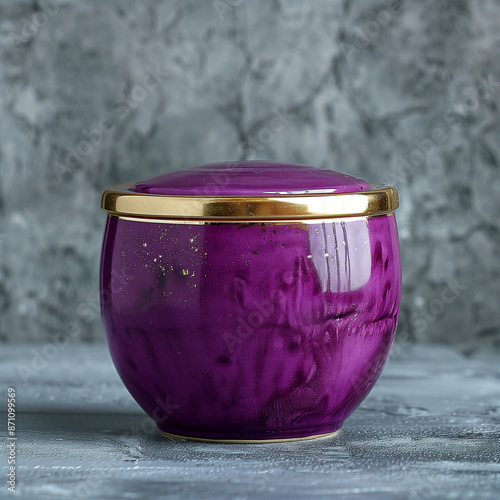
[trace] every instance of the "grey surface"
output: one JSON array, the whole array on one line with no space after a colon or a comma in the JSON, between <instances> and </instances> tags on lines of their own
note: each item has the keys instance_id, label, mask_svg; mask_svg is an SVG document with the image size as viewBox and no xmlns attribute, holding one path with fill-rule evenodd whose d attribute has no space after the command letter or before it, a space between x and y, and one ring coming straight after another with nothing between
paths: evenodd
<instances>
[{"instance_id":1,"label":"grey surface","mask_svg":"<svg viewBox=\"0 0 500 500\"><path fill-rule=\"evenodd\" d=\"M4 395L9 385L17 389L18 483L19 498L47 500L59 498L134 499L151 498L282 499L341 498L392 499L498 499L500 494L500 351L418 345L394 353L372 393L348 420L338 436L302 442L254 445L235 445L194 443L163 438L129 396L115 373L105 347L68 345L44 366L37 360L44 349L42 344L33 351L21 346L9 346L2 349L0 357L0 386ZM35 366L38 372L25 383L19 376ZM0 472L6 475L6 460L1 459ZM7 495L6 485L1 485L0 498ZM5 441L5 427L1 424L0 434Z\"/></svg>"},{"instance_id":2,"label":"grey surface","mask_svg":"<svg viewBox=\"0 0 500 500\"><path fill-rule=\"evenodd\" d=\"M272 0L163 1L85 0L0 0L0 339L17 342L62 335L69 321L79 322L81 340L90 342L104 338L96 307L99 255L105 215L99 210L99 194L106 185L134 180L200 163L244 157L298 162L342 170L371 180L394 182L400 190L402 205L398 213L404 265L404 293L399 337L402 342L475 340L499 344L500 201L499 52L500 3L495 0L418 0L401 2L399 10L387 0ZM115 130L95 140L87 156L63 168L69 150L76 150L89 132L110 116ZM157 88L146 93L138 89L149 69L157 67L168 74ZM264 131L275 109L292 116L288 125L270 138ZM468 284L447 303L440 296L449 292L448 278ZM244 145L256 137L254 151ZM45 19L42 6L53 5Z\"/></svg>"}]
</instances>

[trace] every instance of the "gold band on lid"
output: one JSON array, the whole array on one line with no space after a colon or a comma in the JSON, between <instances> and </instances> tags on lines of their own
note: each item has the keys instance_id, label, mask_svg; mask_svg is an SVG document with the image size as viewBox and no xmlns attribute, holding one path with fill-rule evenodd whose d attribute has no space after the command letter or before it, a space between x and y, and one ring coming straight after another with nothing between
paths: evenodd
<instances>
[{"instance_id":1,"label":"gold band on lid","mask_svg":"<svg viewBox=\"0 0 500 500\"><path fill-rule=\"evenodd\" d=\"M110 187L102 192L101 207L110 214L128 218L207 221L222 222L271 222L275 220L298 220L387 214L397 209L400 204L396 188L388 185L372 183L370 190L352 193L284 195L257 196L253 197L237 196L222 197L208 196L184 196L137 193L133 189L133 182Z\"/></svg>"}]
</instances>

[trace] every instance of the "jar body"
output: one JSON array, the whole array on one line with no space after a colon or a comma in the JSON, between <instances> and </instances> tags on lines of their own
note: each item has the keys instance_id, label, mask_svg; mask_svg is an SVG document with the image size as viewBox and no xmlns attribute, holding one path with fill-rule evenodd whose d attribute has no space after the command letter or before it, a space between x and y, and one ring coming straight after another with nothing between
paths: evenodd
<instances>
[{"instance_id":1,"label":"jar body","mask_svg":"<svg viewBox=\"0 0 500 500\"><path fill-rule=\"evenodd\" d=\"M229 440L291 439L336 432L373 387L386 361L394 338L399 311L401 290L401 267L395 215L281 223L194 223L127 220L108 215L101 266L102 313L109 347L116 369L133 397L164 433L200 439Z\"/></svg>"}]
</instances>

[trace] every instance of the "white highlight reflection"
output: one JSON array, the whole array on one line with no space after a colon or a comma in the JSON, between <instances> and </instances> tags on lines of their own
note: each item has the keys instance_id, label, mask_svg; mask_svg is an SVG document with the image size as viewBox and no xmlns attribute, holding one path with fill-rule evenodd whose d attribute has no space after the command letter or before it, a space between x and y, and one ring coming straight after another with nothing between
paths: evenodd
<instances>
[{"instance_id":1,"label":"white highlight reflection","mask_svg":"<svg viewBox=\"0 0 500 500\"><path fill-rule=\"evenodd\" d=\"M368 219L355 219L336 222L328 222L309 226L309 239L311 251L311 257L318 273L321 285L323 291L340 292L354 291L363 287L369 281L371 270L371 259L370 242L368 228Z\"/></svg>"}]
</instances>

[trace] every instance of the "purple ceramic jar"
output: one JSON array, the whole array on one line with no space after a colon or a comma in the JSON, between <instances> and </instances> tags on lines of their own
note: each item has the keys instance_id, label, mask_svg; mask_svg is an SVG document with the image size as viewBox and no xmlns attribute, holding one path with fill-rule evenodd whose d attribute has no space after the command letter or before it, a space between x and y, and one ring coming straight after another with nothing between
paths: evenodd
<instances>
[{"instance_id":1,"label":"purple ceramic jar","mask_svg":"<svg viewBox=\"0 0 500 500\"><path fill-rule=\"evenodd\" d=\"M166 435L191 439L245 442L308 438L336 432L373 387L386 361L394 338L400 305L401 269L395 212L399 202L394 187L369 183L345 174L307 166L252 161L211 164L171 173L134 184L114 186L103 192L102 207L109 213L103 247L101 275L102 312L110 351L117 371L133 397Z\"/></svg>"}]
</instances>

